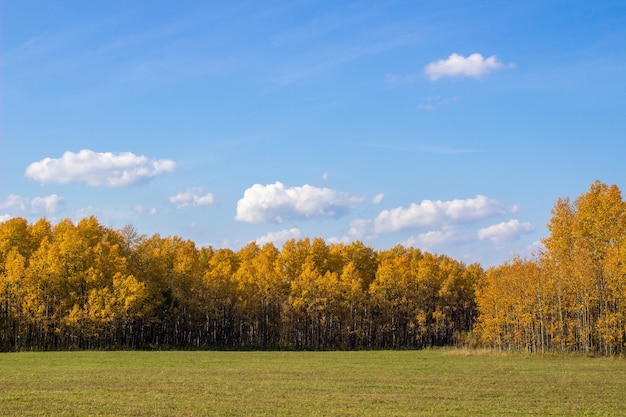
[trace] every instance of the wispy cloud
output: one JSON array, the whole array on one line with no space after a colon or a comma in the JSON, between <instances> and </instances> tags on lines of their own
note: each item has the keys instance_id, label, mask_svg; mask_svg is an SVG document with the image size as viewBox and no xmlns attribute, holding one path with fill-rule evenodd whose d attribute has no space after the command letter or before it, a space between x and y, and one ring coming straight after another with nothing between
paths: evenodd
<instances>
[{"instance_id":1,"label":"wispy cloud","mask_svg":"<svg viewBox=\"0 0 626 417\"><path fill-rule=\"evenodd\" d=\"M152 208L147 207L139 204L132 207L135 213L142 215L146 215L153 216L157 214L158 213L156 208L152 207Z\"/></svg>"},{"instance_id":2,"label":"wispy cloud","mask_svg":"<svg viewBox=\"0 0 626 417\"><path fill-rule=\"evenodd\" d=\"M0 202L0 209L13 209L21 211L27 210L26 209L29 204L28 199L15 194L11 194L2 202Z\"/></svg>"},{"instance_id":3,"label":"wispy cloud","mask_svg":"<svg viewBox=\"0 0 626 417\"><path fill-rule=\"evenodd\" d=\"M270 37L275 57L280 60L280 65L274 65L271 71L275 74L272 78L275 83L286 84L302 81L336 69L343 66L416 42L417 38L415 26L409 25L389 25L380 21L380 14L387 7L383 4L369 5L365 7L354 4L337 3L329 13L308 18L293 27L282 30Z\"/></svg>"},{"instance_id":4,"label":"wispy cloud","mask_svg":"<svg viewBox=\"0 0 626 417\"><path fill-rule=\"evenodd\" d=\"M333 45L324 49L315 49L302 53L294 58L297 62L285 64L281 70L282 72L273 77L270 81L279 84L286 85L299 82L361 59L371 56L383 53L389 50L405 45L414 41L413 36L398 36L398 37L386 40L372 42L348 43L341 45Z\"/></svg>"},{"instance_id":5,"label":"wispy cloud","mask_svg":"<svg viewBox=\"0 0 626 417\"><path fill-rule=\"evenodd\" d=\"M280 223L286 220L314 218L335 218L344 215L358 204L363 201L363 198L327 188L321 188L308 185L293 187L287 187L279 182L266 185L256 184L244 191L244 197L238 201L236 220L251 223Z\"/></svg>"},{"instance_id":6,"label":"wispy cloud","mask_svg":"<svg viewBox=\"0 0 626 417\"><path fill-rule=\"evenodd\" d=\"M456 53L452 53L447 59L434 62L427 65L424 70L425 74L429 76L432 81L437 80L443 77L470 77L479 78L493 71L499 70L508 67L512 67L511 64L506 65L499 61L495 55L485 58L480 54L476 53L472 54L467 57L464 57Z\"/></svg>"},{"instance_id":7,"label":"wispy cloud","mask_svg":"<svg viewBox=\"0 0 626 417\"><path fill-rule=\"evenodd\" d=\"M203 191L201 187L194 187L188 189L173 196L169 197L169 202L173 204L178 208L182 208L198 206L205 206L212 205L214 201L213 193L209 193L202 195Z\"/></svg>"},{"instance_id":8,"label":"wispy cloud","mask_svg":"<svg viewBox=\"0 0 626 417\"><path fill-rule=\"evenodd\" d=\"M51 195L42 197L36 197L32 199L30 203L32 211L37 214L40 213L46 213L55 214L58 209L64 204L64 199L56 194Z\"/></svg>"},{"instance_id":9,"label":"wispy cloud","mask_svg":"<svg viewBox=\"0 0 626 417\"><path fill-rule=\"evenodd\" d=\"M31 199L14 194L10 194L4 201L0 202L0 210L9 210L17 215L28 214L37 214L35 215L45 214L54 215L65 203L64 199L56 194L48 195L49 196L36 197Z\"/></svg>"},{"instance_id":10,"label":"wispy cloud","mask_svg":"<svg viewBox=\"0 0 626 417\"><path fill-rule=\"evenodd\" d=\"M372 204L374 204L376 205L381 203L384 197L384 193L378 193L372 200Z\"/></svg>"},{"instance_id":11,"label":"wispy cloud","mask_svg":"<svg viewBox=\"0 0 626 417\"><path fill-rule=\"evenodd\" d=\"M28 166L25 172L26 177L45 183L85 183L92 186L124 187L143 183L158 175L175 172L176 163L167 159L156 160L145 156L138 156L130 152L114 154L109 152L103 153L98 153L91 150L82 150L77 153L66 151L61 158L45 158L40 161L32 163Z\"/></svg>"}]
</instances>

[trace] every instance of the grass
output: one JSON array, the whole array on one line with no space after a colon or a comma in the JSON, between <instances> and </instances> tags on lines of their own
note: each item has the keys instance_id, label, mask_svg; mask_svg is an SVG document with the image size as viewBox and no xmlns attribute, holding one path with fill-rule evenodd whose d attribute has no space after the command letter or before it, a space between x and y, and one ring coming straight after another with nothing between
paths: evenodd
<instances>
[{"instance_id":1,"label":"grass","mask_svg":"<svg viewBox=\"0 0 626 417\"><path fill-rule=\"evenodd\" d=\"M293 352L72 352L8 353L0 354L0 415L9 416L336 416L605 416L623 415L626 405L626 361L622 359L556 356L493 355L488 353L446 350L415 351Z\"/></svg>"}]
</instances>

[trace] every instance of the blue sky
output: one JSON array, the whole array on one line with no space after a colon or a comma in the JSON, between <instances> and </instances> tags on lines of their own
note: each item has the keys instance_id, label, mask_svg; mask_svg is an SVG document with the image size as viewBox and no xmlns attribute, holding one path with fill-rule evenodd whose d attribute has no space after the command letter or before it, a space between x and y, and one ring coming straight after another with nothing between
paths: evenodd
<instances>
[{"instance_id":1,"label":"blue sky","mask_svg":"<svg viewBox=\"0 0 626 417\"><path fill-rule=\"evenodd\" d=\"M283 243L288 238L321 237L331 243L359 240L376 249L388 249L399 243L486 266L501 264L515 254L527 257L545 235L552 208L559 197L576 198L597 180L626 189L626 3L622 1L435 1L320 1L182 1L9 1L1 3L0 221L19 216L33 221L44 216L53 222L95 215L102 223L117 228L131 223L142 234L176 235L204 246L239 248L250 241Z\"/></svg>"}]
</instances>

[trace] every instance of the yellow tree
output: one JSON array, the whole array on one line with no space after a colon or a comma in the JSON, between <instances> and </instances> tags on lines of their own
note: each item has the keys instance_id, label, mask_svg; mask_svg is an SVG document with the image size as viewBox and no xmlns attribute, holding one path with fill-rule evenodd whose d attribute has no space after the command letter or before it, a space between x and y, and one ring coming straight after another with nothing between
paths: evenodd
<instances>
[{"instance_id":1,"label":"yellow tree","mask_svg":"<svg viewBox=\"0 0 626 417\"><path fill-rule=\"evenodd\" d=\"M311 245L309 238L306 238L301 240L290 239L283 244L276 263L277 271L286 282L289 283L297 278L302 273L306 258L309 254Z\"/></svg>"},{"instance_id":2,"label":"yellow tree","mask_svg":"<svg viewBox=\"0 0 626 417\"><path fill-rule=\"evenodd\" d=\"M230 249L223 248L215 251L203 251L207 263L203 269L202 282L203 290L201 295L204 307L203 313L205 318L205 338L207 345L234 346L239 342L234 336L236 331L237 317L237 287L234 276L239 266L237 254Z\"/></svg>"},{"instance_id":3,"label":"yellow tree","mask_svg":"<svg viewBox=\"0 0 626 417\"><path fill-rule=\"evenodd\" d=\"M256 257L252 260L256 278L255 283L258 289L261 303L260 308L260 335L262 338L262 346L271 348L280 347L280 336L282 332L282 308L287 303L287 299L289 295L289 284L284 280L277 267L280 253L278 249L271 243L267 243L261 248Z\"/></svg>"},{"instance_id":4,"label":"yellow tree","mask_svg":"<svg viewBox=\"0 0 626 417\"><path fill-rule=\"evenodd\" d=\"M176 236L162 238L160 235L156 234L149 238L141 240L134 251L129 273L144 283L151 311L146 311L147 315L145 322L150 338L147 343L157 345L164 344L170 346L200 344L200 325L196 322L202 322L204 318L204 305L200 294L204 288L202 277L204 268L201 263L200 254L193 242Z\"/></svg>"},{"instance_id":5,"label":"yellow tree","mask_svg":"<svg viewBox=\"0 0 626 417\"><path fill-rule=\"evenodd\" d=\"M338 294L341 307L339 310L339 318L342 325L342 337L341 348L348 349L370 347L371 329L369 325L370 321L369 303L366 290L363 283L369 281L368 277L364 277L362 273L353 261L349 261L343 268L337 286L335 290Z\"/></svg>"},{"instance_id":6,"label":"yellow tree","mask_svg":"<svg viewBox=\"0 0 626 417\"><path fill-rule=\"evenodd\" d=\"M279 347L280 324L282 305L287 298L288 286L282 279L276 269L276 265L279 253L276 247L271 243L266 244L260 249L256 243L250 243L238 251L239 267L234 276L236 282L238 297L238 309L242 315L242 330L245 334L245 343L262 348Z\"/></svg>"},{"instance_id":7,"label":"yellow tree","mask_svg":"<svg viewBox=\"0 0 626 417\"><path fill-rule=\"evenodd\" d=\"M31 250L27 258L38 249L41 243L45 239L51 239L52 229L52 225L46 218L42 218L37 220L34 224L30 225L31 243L32 243Z\"/></svg>"},{"instance_id":8,"label":"yellow tree","mask_svg":"<svg viewBox=\"0 0 626 417\"><path fill-rule=\"evenodd\" d=\"M603 275L606 282L606 296L602 310L603 314L598 321L598 331L601 336L602 344L602 352L607 355L616 354L623 354L626 349L626 237L624 237L619 245L612 246L607 252L604 261Z\"/></svg>"},{"instance_id":9,"label":"yellow tree","mask_svg":"<svg viewBox=\"0 0 626 417\"><path fill-rule=\"evenodd\" d=\"M597 181L590 186L589 192L580 195L571 205L568 199L559 199L553 211L553 215L548 226L551 235L544 240L545 250L543 260L550 274L556 299L560 334L556 335L562 349L570 349L607 352L616 350L614 335L606 339L603 328L610 334L614 334L612 323L618 323L621 302L616 303L614 295L609 292L609 288L614 288L621 276L615 260L626 237L626 204L622 199L620 190L615 185L609 186Z\"/></svg>"},{"instance_id":10,"label":"yellow tree","mask_svg":"<svg viewBox=\"0 0 626 417\"><path fill-rule=\"evenodd\" d=\"M249 345L258 346L259 328L260 327L258 313L264 297L262 293L263 289L259 289L259 276L253 261L258 256L260 249L255 242L252 242L242 248L236 253L238 260L238 267L233 276L239 323L237 327L242 344Z\"/></svg>"},{"instance_id":11,"label":"yellow tree","mask_svg":"<svg viewBox=\"0 0 626 417\"><path fill-rule=\"evenodd\" d=\"M290 280L290 292L288 300L284 307L283 315L286 327L283 342L287 347L306 348L312 348L313 343L317 340L317 331L318 329L316 321L317 304L317 296L315 286L315 281L319 280L320 276L312 261L309 257L302 265L298 265L297 269L301 271L299 275Z\"/></svg>"},{"instance_id":12,"label":"yellow tree","mask_svg":"<svg viewBox=\"0 0 626 417\"><path fill-rule=\"evenodd\" d=\"M0 266L4 263L10 251L15 249L26 258L28 258L35 248L32 248L31 243L31 234L30 234L28 222L23 218L16 217L0 223Z\"/></svg>"},{"instance_id":13,"label":"yellow tree","mask_svg":"<svg viewBox=\"0 0 626 417\"><path fill-rule=\"evenodd\" d=\"M288 318L291 324L292 334L296 348L322 349L336 347L335 332L338 319L337 311L339 304L337 289L338 285L338 278L337 274L328 270L323 274L316 268L319 263L312 255L305 259L301 274L291 283L291 290L289 298L289 311Z\"/></svg>"},{"instance_id":14,"label":"yellow tree","mask_svg":"<svg viewBox=\"0 0 626 417\"><path fill-rule=\"evenodd\" d=\"M26 259L19 251L17 247L13 247L8 253L4 262L0 269L0 350L4 351L9 350L17 350L25 346L21 344L25 342L24 332L26 329L22 309L25 288L24 283L26 267Z\"/></svg>"},{"instance_id":15,"label":"yellow tree","mask_svg":"<svg viewBox=\"0 0 626 417\"><path fill-rule=\"evenodd\" d=\"M201 299L198 294L202 291L201 268L199 253L194 242L174 236L167 239L168 276L169 281L168 286L171 290L174 306L173 312L174 320L174 344L181 346L198 346L200 340L198 324L202 322L203 314L203 307Z\"/></svg>"},{"instance_id":16,"label":"yellow tree","mask_svg":"<svg viewBox=\"0 0 626 417\"><path fill-rule=\"evenodd\" d=\"M87 331L88 343L97 348L126 347L139 347L137 321L144 316L147 306L145 284L137 280L129 271L123 237L116 231L103 227L96 233L96 224L84 225L80 221L77 228L86 227L85 233L91 236L91 250L94 255L94 260L87 273L88 294L83 313Z\"/></svg>"},{"instance_id":17,"label":"yellow tree","mask_svg":"<svg viewBox=\"0 0 626 417\"><path fill-rule=\"evenodd\" d=\"M288 289L289 299L282 305L281 320L282 324L280 340L281 346L302 348L308 343L307 332L304 328L306 325L306 319L303 315L303 305L296 301L295 305L293 301L299 299L299 284L297 284L305 270L305 266L307 262L311 263L313 259L308 259L311 247L311 243L309 238L299 240L291 239L285 242L282 246L276 261L276 271L281 281L284 282ZM315 265L308 265L309 269L315 270Z\"/></svg>"},{"instance_id":18,"label":"yellow tree","mask_svg":"<svg viewBox=\"0 0 626 417\"><path fill-rule=\"evenodd\" d=\"M609 289L616 288L616 280L621 282L619 268L614 260L626 236L626 204L623 200L620 191L616 185L608 186L597 181L590 187L588 192L580 196L575 202L575 226L573 230L576 251L580 253L581 261L581 269L586 272L585 277L590 288L588 297L590 306L589 320L592 326L591 330L592 334L588 343L590 349L608 353L615 349L613 323L619 322L620 308L615 302L615 298Z\"/></svg>"},{"instance_id":19,"label":"yellow tree","mask_svg":"<svg viewBox=\"0 0 626 417\"><path fill-rule=\"evenodd\" d=\"M484 281L485 272L479 264L475 263L468 266L443 255L440 259L441 263L440 272L442 276L442 283L438 294L446 319L446 334L442 343L448 344L452 343L459 344L464 344L468 342L468 338L478 314L476 302L476 291Z\"/></svg>"},{"instance_id":20,"label":"yellow tree","mask_svg":"<svg viewBox=\"0 0 626 417\"><path fill-rule=\"evenodd\" d=\"M113 278L112 289L112 298L113 314L115 318L116 330L118 334L118 345L125 348L137 348L142 347L142 343L140 331L140 324L146 313L146 307L148 296L145 284L132 275L127 275L120 273L116 273Z\"/></svg>"},{"instance_id":21,"label":"yellow tree","mask_svg":"<svg viewBox=\"0 0 626 417\"><path fill-rule=\"evenodd\" d=\"M399 245L390 250L379 253L379 265L375 279L369 287L369 293L374 311L372 316L375 336L374 344L378 347L393 348L415 346L417 342L413 338L418 330L419 323L425 324L425 317L419 315L416 308L419 301L417 293L417 282L414 278L414 271L413 264L420 259L422 255L420 251L415 249L407 249Z\"/></svg>"},{"instance_id":22,"label":"yellow tree","mask_svg":"<svg viewBox=\"0 0 626 417\"><path fill-rule=\"evenodd\" d=\"M347 245L341 244L330 245L329 250L329 254L334 264L332 270L336 272L341 272L343 268L351 262L361 282L362 289L366 291L374 280L376 276L376 272L378 267L378 255L372 248L368 247L358 240Z\"/></svg>"},{"instance_id":23,"label":"yellow tree","mask_svg":"<svg viewBox=\"0 0 626 417\"><path fill-rule=\"evenodd\" d=\"M540 269L536 262L516 258L500 266L488 269L483 282L476 294L476 299L480 315L475 329L483 344L499 349L508 350L516 350L537 351L545 349L545 327L542 304L543 290L540 278Z\"/></svg>"},{"instance_id":24,"label":"yellow tree","mask_svg":"<svg viewBox=\"0 0 626 417\"><path fill-rule=\"evenodd\" d=\"M2 264L11 250L17 249L27 262L30 257L38 248L44 238L46 237L50 238L51 230L51 226L48 220L42 218L30 226L25 218L16 217L0 223L0 266Z\"/></svg>"}]
</instances>

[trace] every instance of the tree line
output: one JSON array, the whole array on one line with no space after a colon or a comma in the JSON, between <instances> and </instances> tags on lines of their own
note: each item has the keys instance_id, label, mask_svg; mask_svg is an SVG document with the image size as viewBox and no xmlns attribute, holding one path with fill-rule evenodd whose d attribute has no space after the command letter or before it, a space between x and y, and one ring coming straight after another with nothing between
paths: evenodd
<instances>
[{"instance_id":1,"label":"tree line","mask_svg":"<svg viewBox=\"0 0 626 417\"><path fill-rule=\"evenodd\" d=\"M479 264L468 265L448 257L398 245L388 250L375 250L361 243L327 244L322 238L289 240L279 248L271 243L260 246L253 242L238 250L196 247L194 242L176 237L140 236L131 225L118 230L103 225L93 216L74 223L66 219L54 225L44 218L32 223L18 217L0 223L0 350L117 349L409 349L460 344L536 352L577 351L605 354L624 354L626 338L626 205L618 188L597 182L573 202L566 198L557 200L542 249L530 259L515 258L485 271Z\"/></svg>"},{"instance_id":2,"label":"tree line","mask_svg":"<svg viewBox=\"0 0 626 417\"><path fill-rule=\"evenodd\" d=\"M14 218L0 224L0 350L48 349L129 349L172 348L289 349L351 349L416 348L454 343L470 330L476 314L475 286L484 272L478 265L467 266L450 258L399 246L386 251L376 251L360 242L330 245L320 238L287 241L280 249L269 243L261 247L253 242L237 251L227 249L199 248L191 241L177 237L141 236L130 226L117 230L101 225L94 216L73 223L66 219L55 225L43 218L32 224L21 218Z\"/></svg>"}]
</instances>

